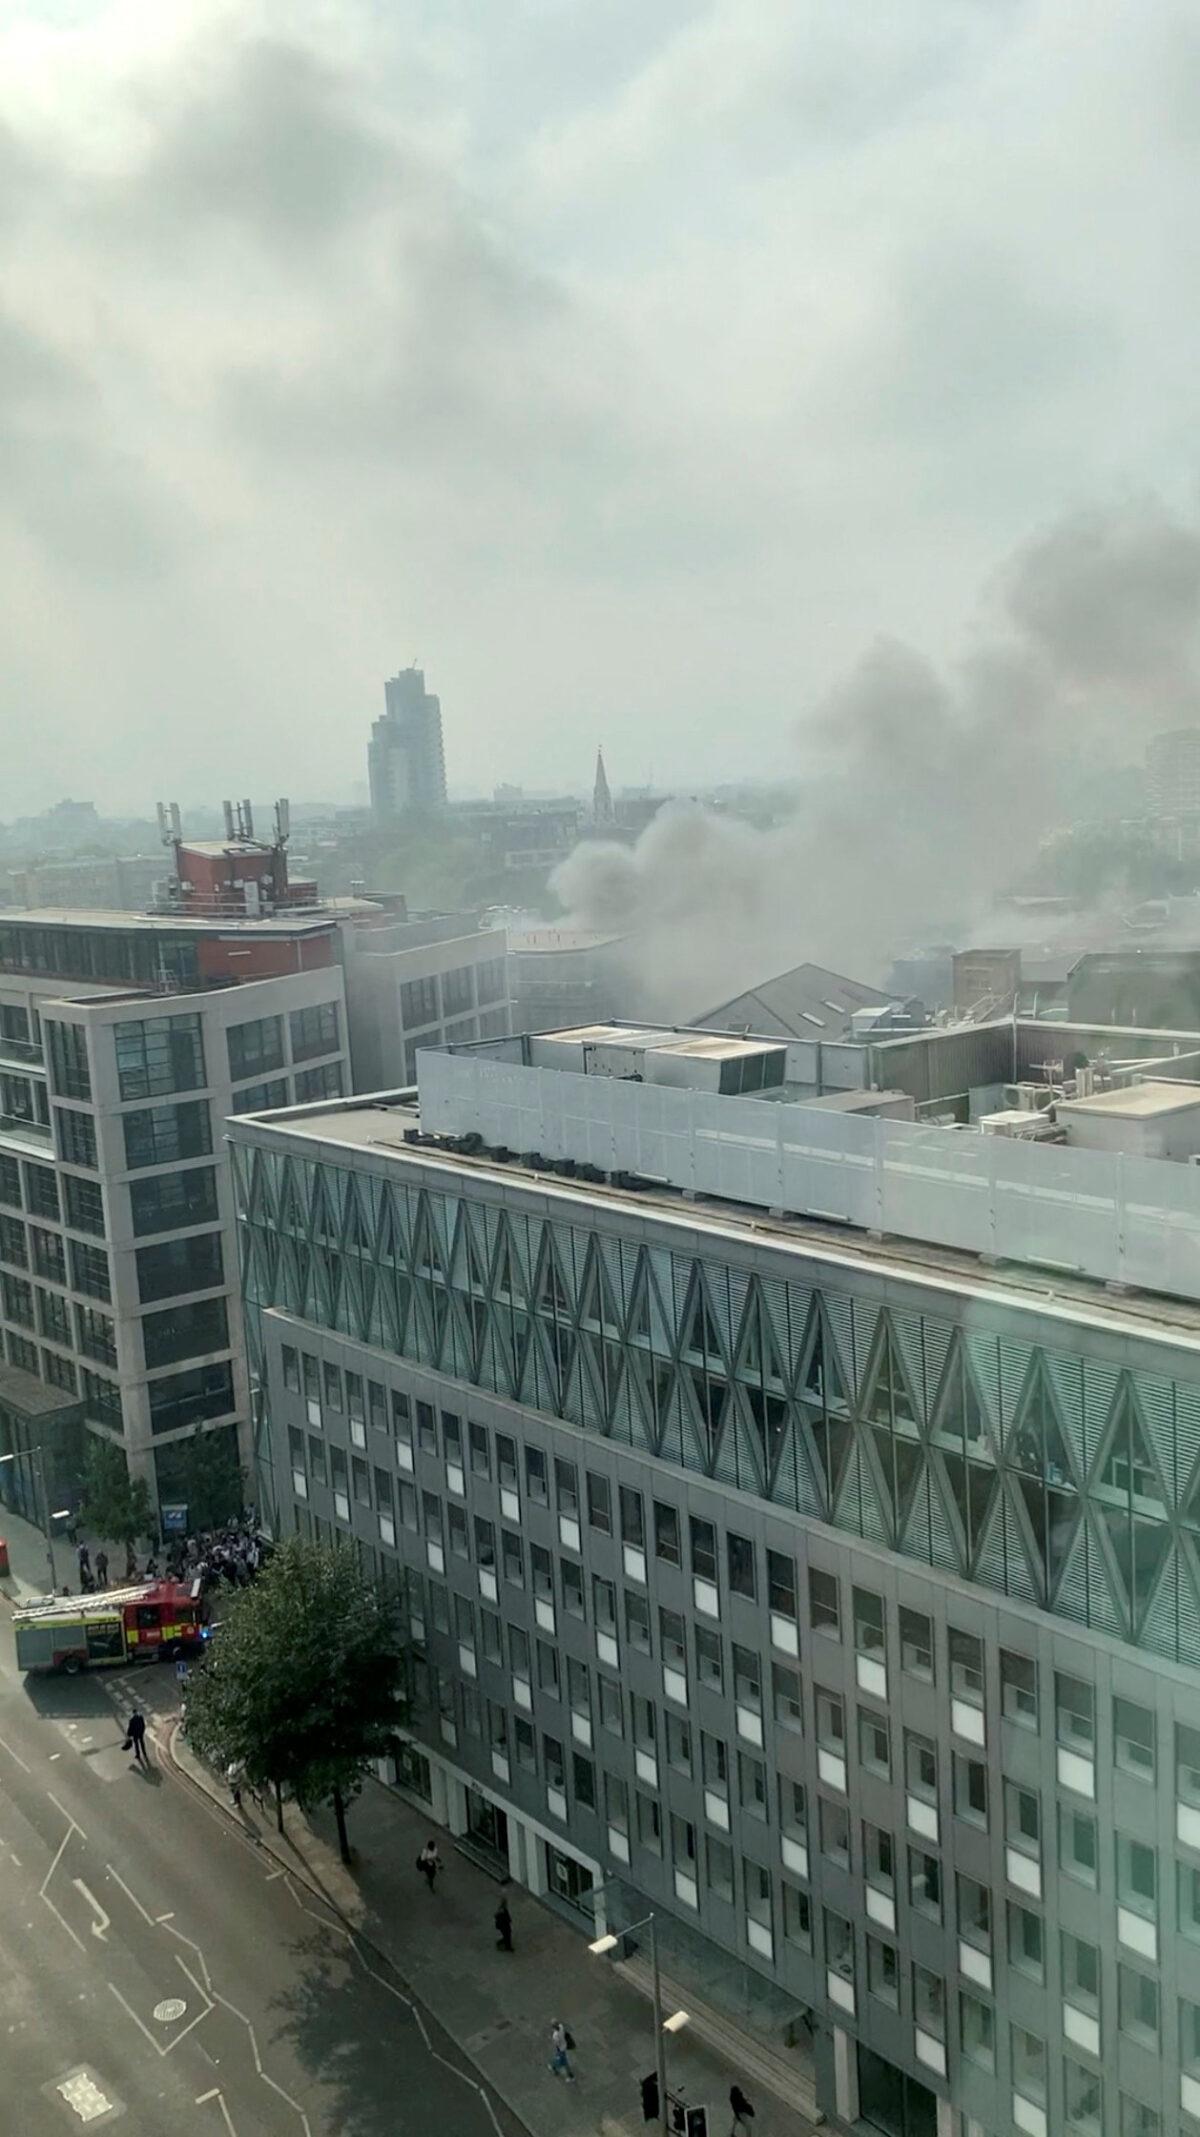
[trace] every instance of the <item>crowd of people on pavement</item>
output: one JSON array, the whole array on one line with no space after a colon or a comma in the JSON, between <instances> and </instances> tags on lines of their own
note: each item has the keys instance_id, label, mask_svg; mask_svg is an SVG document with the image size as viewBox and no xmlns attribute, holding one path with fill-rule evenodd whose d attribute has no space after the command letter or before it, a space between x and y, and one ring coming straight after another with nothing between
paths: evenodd
<instances>
[{"instance_id":1,"label":"crowd of people on pavement","mask_svg":"<svg viewBox=\"0 0 1200 2137\"><path fill-rule=\"evenodd\" d=\"M162 1560L154 1547L141 1567L132 1546L127 1544L122 1585L165 1578L189 1582L199 1579L205 1592L224 1583L239 1587L250 1583L257 1574L269 1548L258 1531L254 1508L247 1508L236 1522L212 1531L170 1539ZM103 1546L96 1550L94 1562L89 1545L81 1540L76 1547L80 1594L104 1591L110 1586L110 1560Z\"/></svg>"}]
</instances>

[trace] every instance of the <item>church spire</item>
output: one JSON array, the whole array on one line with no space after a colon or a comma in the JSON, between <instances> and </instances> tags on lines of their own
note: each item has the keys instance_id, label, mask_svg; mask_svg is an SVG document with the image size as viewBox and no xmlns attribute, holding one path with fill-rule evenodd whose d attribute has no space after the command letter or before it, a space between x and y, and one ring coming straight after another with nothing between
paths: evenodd
<instances>
[{"instance_id":1,"label":"church spire","mask_svg":"<svg viewBox=\"0 0 1200 2137\"><path fill-rule=\"evenodd\" d=\"M614 812L611 794L603 760L602 748L598 748L593 794L593 818L596 823L611 824L614 820Z\"/></svg>"}]
</instances>

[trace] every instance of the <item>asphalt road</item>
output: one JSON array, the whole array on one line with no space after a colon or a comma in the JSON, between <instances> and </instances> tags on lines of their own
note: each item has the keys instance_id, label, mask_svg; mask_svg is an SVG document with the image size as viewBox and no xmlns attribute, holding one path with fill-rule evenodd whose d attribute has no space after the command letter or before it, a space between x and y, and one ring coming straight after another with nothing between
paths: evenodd
<instances>
[{"instance_id":1,"label":"asphalt road","mask_svg":"<svg viewBox=\"0 0 1200 2137\"><path fill-rule=\"evenodd\" d=\"M39 2137L120 2126L139 2137L417 2137L437 2128L459 2137L522 2137L506 2110L481 2092L466 2061L426 2015L415 2018L386 1962L353 1938L331 1909L273 1863L224 1815L157 1759L146 1775L120 1749L125 1712L136 1698L154 1723L176 1704L173 1678L157 1666L76 1678L23 1678L15 1669L8 1612L0 1605L0 2127Z\"/></svg>"}]
</instances>

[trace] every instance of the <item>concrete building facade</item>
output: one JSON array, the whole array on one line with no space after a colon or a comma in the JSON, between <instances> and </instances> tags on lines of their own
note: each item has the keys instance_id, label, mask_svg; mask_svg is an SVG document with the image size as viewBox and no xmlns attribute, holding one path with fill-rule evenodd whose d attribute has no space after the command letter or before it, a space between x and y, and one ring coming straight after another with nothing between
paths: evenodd
<instances>
[{"instance_id":1,"label":"concrete building facade","mask_svg":"<svg viewBox=\"0 0 1200 2137\"><path fill-rule=\"evenodd\" d=\"M423 1048L450 1042L470 1042L503 1036L511 1030L506 932L480 928L476 914L449 914L379 922L346 929L344 953L354 1088L364 1092L416 1081L416 1054Z\"/></svg>"},{"instance_id":2,"label":"concrete building facade","mask_svg":"<svg viewBox=\"0 0 1200 2137\"><path fill-rule=\"evenodd\" d=\"M1185 2137L1200 2116L1200 1277L1173 1276L1170 1299L1072 1282L768 1211L712 1190L693 1200L633 1174L591 1179L482 1148L452 1149L438 1060L425 1057L422 1100L337 1106L233 1124L263 1499L279 1530L353 1538L380 1578L404 1590L416 1655L414 1731L399 1777L434 1812L553 1902L615 1929L654 1907L673 1977L753 2031L811 2043L817 2097L832 2123L906 2137ZM640 1089L627 1095L664 1130L690 1094ZM581 1103L584 1077L561 1075L563 1118ZM754 1101L711 1100L733 1108L733 1143Z\"/></svg>"},{"instance_id":3,"label":"concrete building facade","mask_svg":"<svg viewBox=\"0 0 1200 2137\"><path fill-rule=\"evenodd\" d=\"M350 1088L344 980L339 963L304 966L306 931L273 948L301 968L259 979L122 988L30 968L154 962L153 944L175 940L169 924L131 921L132 942L110 914L60 924L0 922L0 1342L7 1365L77 1406L84 1429L120 1444L132 1474L145 1476L156 1504L180 1498L183 1446L197 1430L223 1434L249 1466L249 1400L237 1265L237 1233L223 1122L236 1111L334 1098ZM251 969L267 955L261 931L241 945ZM55 1468L63 1491L79 1488L65 1457ZM225 931L231 959L238 958L236 931ZM190 958L200 947L180 930Z\"/></svg>"}]
</instances>

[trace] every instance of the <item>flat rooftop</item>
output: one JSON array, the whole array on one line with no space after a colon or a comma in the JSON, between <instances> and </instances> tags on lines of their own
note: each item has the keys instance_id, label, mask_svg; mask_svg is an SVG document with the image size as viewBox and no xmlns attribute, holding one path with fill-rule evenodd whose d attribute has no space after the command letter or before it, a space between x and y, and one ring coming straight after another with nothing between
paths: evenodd
<instances>
[{"instance_id":1,"label":"flat rooftop","mask_svg":"<svg viewBox=\"0 0 1200 2137\"><path fill-rule=\"evenodd\" d=\"M227 916L195 915L182 912L138 913L120 909L26 908L0 908L0 923L38 928L84 930L133 934L226 934L231 932L262 935L303 934L328 929L333 917L333 909L308 907L291 912L286 909L252 919L235 914Z\"/></svg>"},{"instance_id":2,"label":"flat rooftop","mask_svg":"<svg viewBox=\"0 0 1200 2137\"><path fill-rule=\"evenodd\" d=\"M1143 1119L1195 1110L1200 1104L1200 1084L1183 1084L1166 1081L1149 1080L1128 1087L1094 1094L1089 1097L1056 1101L1056 1110L1119 1119Z\"/></svg>"},{"instance_id":3,"label":"flat rooftop","mask_svg":"<svg viewBox=\"0 0 1200 2137\"><path fill-rule=\"evenodd\" d=\"M692 1200L665 1183L643 1181L635 1188L575 1179L487 1153L464 1153L436 1143L406 1144L404 1131L421 1128L418 1093L411 1090L272 1113L242 1115L227 1126L317 1142L339 1149L367 1152L391 1164L443 1168L506 1188L520 1181L546 1200L561 1201L568 1221L574 1216L570 1205L588 1202L636 1220L649 1212L690 1230L786 1248L826 1262L1074 1322L1082 1322L1200 1352L1200 1312L1190 1300L1136 1290L1112 1289L1101 1281L1069 1271L1006 1260L986 1261L968 1250L894 1235L880 1236L819 1216L771 1213L764 1208L699 1193Z\"/></svg>"}]
</instances>

